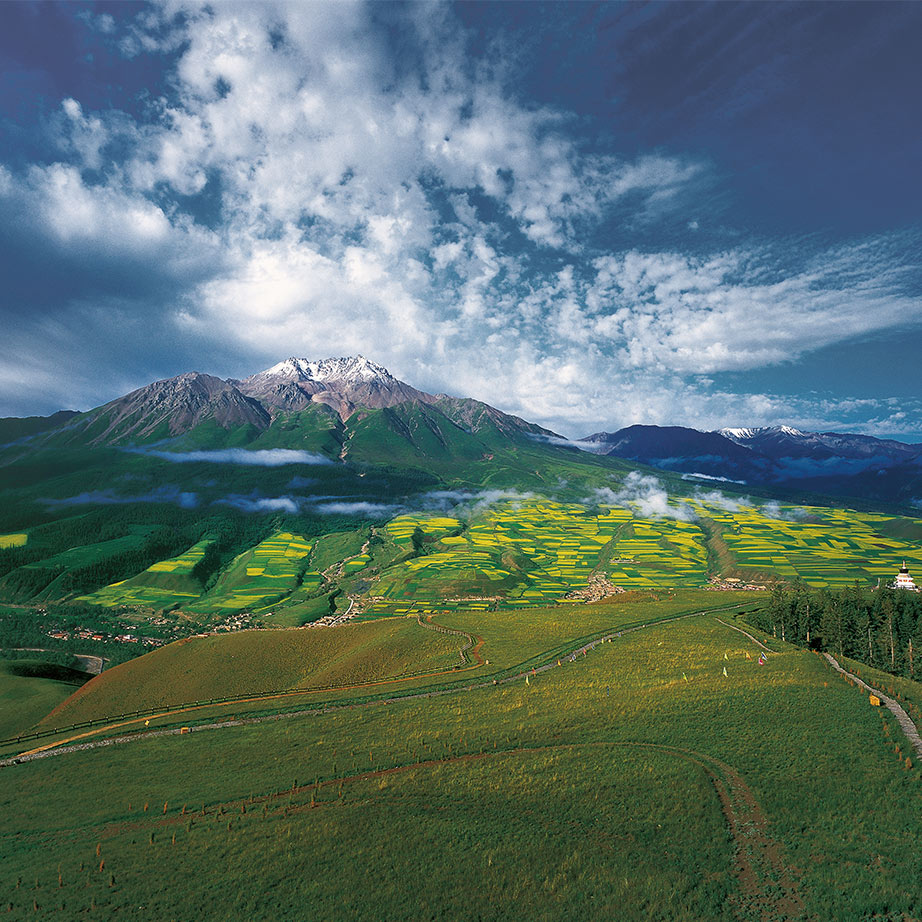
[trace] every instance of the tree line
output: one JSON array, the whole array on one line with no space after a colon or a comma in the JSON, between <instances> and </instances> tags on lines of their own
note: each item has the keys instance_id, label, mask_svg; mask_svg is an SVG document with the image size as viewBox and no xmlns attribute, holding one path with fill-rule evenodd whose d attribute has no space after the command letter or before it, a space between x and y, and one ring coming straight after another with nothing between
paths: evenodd
<instances>
[{"instance_id":1,"label":"tree line","mask_svg":"<svg viewBox=\"0 0 922 922\"><path fill-rule=\"evenodd\" d=\"M748 617L753 625L781 640L851 658L896 675L922 679L922 593L884 588L871 591L863 588L856 582L855 586L836 592L825 589L811 590L805 586L777 587L773 590L767 607Z\"/></svg>"}]
</instances>

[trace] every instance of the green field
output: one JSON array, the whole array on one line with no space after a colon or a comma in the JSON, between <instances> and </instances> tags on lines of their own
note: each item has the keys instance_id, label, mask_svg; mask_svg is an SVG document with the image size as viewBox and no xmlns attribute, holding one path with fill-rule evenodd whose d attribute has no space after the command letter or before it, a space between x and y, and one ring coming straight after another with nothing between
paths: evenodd
<instances>
[{"instance_id":1,"label":"green field","mask_svg":"<svg viewBox=\"0 0 922 922\"><path fill-rule=\"evenodd\" d=\"M136 919L184 918L190 906L201 919L306 917L372 919L458 918L779 919L907 919L921 913L919 852L906 844L922 806L919 767L907 768L897 726L812 654L783 647L759 666L756 646L707 615L632 632L524 681L423 698L149 740L40 760L5 770L0 795L1 883L15 918L125 913ZM560 628L546 627L537 608L530 627L533 645L554 648ZM469 619L491 619L497 634L504 613L481 613ZM638 600L636 612L653 619L658 610Z\"/></svg>"},{"instance_id":2,"label":"green field","mask_svg":"<svg viewBox=\"0 0 922 922\"><path fill-rule=\"evenodd\" d=\"M319 573L305 570L314 545L307 539L289 532L278 532L237 558L221 575L215 586L199 601L188 606L188 611L219 612L258 609L290 594L300 584L306 589L318 589L322 579Z\"/></svg>"},{"instance_id":3,"label":"green field","mask_svg":"<svg viewBox=\"0 0 922 922\"><path fill-rule=\"evenodd\" d=\"M0 740L28 730L38 723L53 709L74 693L75 686L52 678L21 673L31 671L22 667L34 667L44 665L34 660L19 661L0 659Z\"/></svg>"},{"instance_id":4,"label":"green field","mask_svg":"<svg viewBox=\"0 0 922 922\"><path fill-rule=\"evenodd\" d=\"M885 581L892 579L904 558L911 568L922 569L922 547L919 543L890 536L894 520L892 516L834 508L816 507L780 506L776 514L769 516L757 508L744 508L732 512L701 505L702 512L721 526L723 539L732 553L740 573L766 578L799 579L811 586L837 588L849 585L857 580L863 585L875 585L879 577ZM919 525L918 520L904 519L906 525Z\"/></svg>"},{"instance_id":5,"label":"green field","mask_svg":"<svg viewBox=\"0 0 922 922\"><path fill-rule=\"evenodd\" d=\"M143 572L126 580L112 584L85 596L79 597L78 600L107 607L130 606L153 609L163 609L188 602L198 597L202 590L201 584L193 577L193 569L203 558L212 540L207 539L198 542L179 556L154 563Z\"/></svg>"},{"instance_id":6,"label":"green field","mask_svg":"<svg viewBox=\"0 0 922 922\"><path fill-rule=\"evenodd\" d=\"M102 673L46 718L45 726L61 726L145 708L173 706L219 697L374 683L422 672L449 670L460 661L458 651L464 639L424 629L415 620L389 619L325 629L304 629L239 632L187 638ZM232 704L225 709L234 711L239 706Z\"/></svg>"}]
</instances>

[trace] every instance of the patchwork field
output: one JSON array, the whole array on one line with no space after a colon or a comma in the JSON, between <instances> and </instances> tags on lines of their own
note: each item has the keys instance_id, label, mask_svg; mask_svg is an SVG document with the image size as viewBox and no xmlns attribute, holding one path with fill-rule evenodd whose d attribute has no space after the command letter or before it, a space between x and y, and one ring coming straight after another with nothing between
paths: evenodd
<instances>
[{"instance_id":1,"label":"patchwork field","mask_svg":"<svg viewBox=\"0 0 922 922\"><path fill-rule=\"evenodd\" d=\"M185 607L192 612L225 612L260 609L288 595L300 584L305 590L318 588L323 580L319 573L306 570L314 544L303 537L289 532L278 532L238 557L221 575L213 589L195 603Z\"/></svg>"},{"instance_id":2,"label":"patchwork field","mask_svg":"<svg viewBox=\"0 0 922 922\"><path fill-rule=\"evenodd\" d=\"M590 577L600 573L625 589L704 586L707 581L707 557L701 530L691 523L669 519L641 519L625 508L613 508L598 514L580 505L544 501L502 502L474 519L457 535L459 521L437 517L430 526L424 517L402 518L398 534L407 543L414 528L436 536L441 528L452 531L435 542L435 551L390 567L370 591L374 599L368 611L399 614L416 608L444 610L524 607L557 602L570 593L587 587Z\"/></svg>"},{"instance_id":3,"label":"patchwork field","mask_svg":"<svg viewBox=\"0 0 922 922\"><path fill-rule=\"evenodd\" d=\"M766 578L799 579L811 586L837 588L852 584L857 579L864 587L894 578L903 559L911 569L922 570L922 545L887 535L894 520L892 516L821 507L779 506L771 517L758 508L744 507L731 512L701 505L702 512L721 526L723 539L731 551L740 571ZM900 520L909 524L915 520Z\"/></svg>"},{"instance_id":4,"label":"patchwork field","mask_svg":"<svg viewBox=\"0 0 922 922\"><path fill-rule=\"evenodd\" d=\"M125 606L136 606L161 609L186 603L198 597L202 590L201 584L192 575L194 568L204 557L206 551L212 541L207 539L198 542L179 556L155 563L138 575L110 585L85 596L79 597L78 601L83 601L108 607Z\"/></svg>"}]
</instances>

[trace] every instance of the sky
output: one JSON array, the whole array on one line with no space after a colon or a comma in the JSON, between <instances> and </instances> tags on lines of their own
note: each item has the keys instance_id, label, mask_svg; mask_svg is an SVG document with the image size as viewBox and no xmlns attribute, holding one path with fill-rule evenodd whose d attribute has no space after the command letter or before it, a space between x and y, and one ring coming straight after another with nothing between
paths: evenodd
<instances>
[{"instance_id":1,"label":"sky","mask_svg":"<svg viewBox=\"0 0 922 922\"><path fill-rule=\"evenodd\" d=\"M571 437L638 423L710 428L783 424L922 440L922 4L914 3L236 3L1 3L0 12L0 416L31 415L96 406L156 379L193 371L243 378L292 355L310 358L364 354L417 388L480 399Z\"/></svg>"}]
</instances>

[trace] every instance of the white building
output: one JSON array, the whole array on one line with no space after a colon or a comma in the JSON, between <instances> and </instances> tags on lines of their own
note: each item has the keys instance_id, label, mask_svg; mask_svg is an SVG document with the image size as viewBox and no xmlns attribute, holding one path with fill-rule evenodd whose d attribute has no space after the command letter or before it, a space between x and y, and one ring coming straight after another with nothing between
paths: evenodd
<instances>
[{"instance_id":1,"label":"white building","mask_svg":"<svg viewBox=\"0 0 922 922\"><path fill-rule=\"evenodd\" d=\"M920 591L909 573L904 560L895 581L891 584L891 588L900 589L916 592Z\"/></svg>"}]
</instances>

